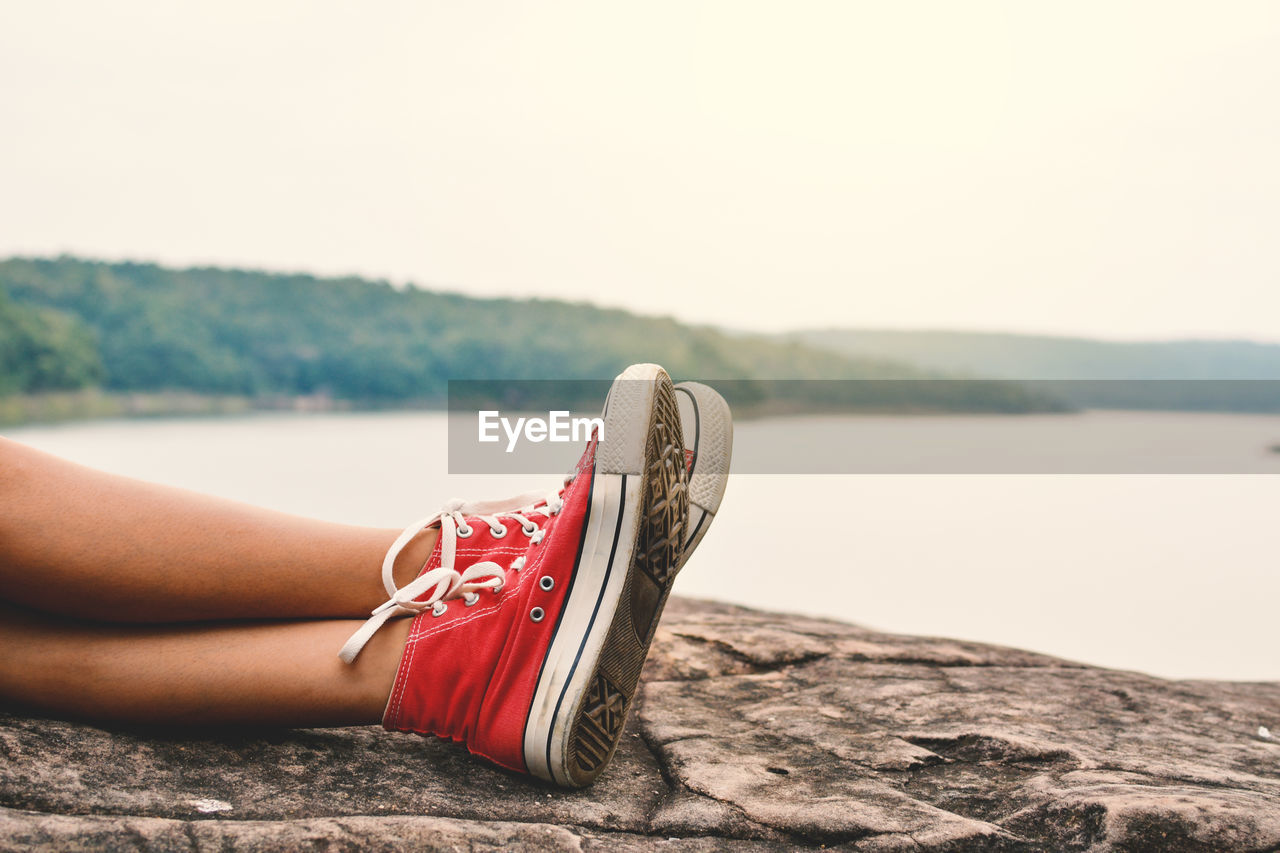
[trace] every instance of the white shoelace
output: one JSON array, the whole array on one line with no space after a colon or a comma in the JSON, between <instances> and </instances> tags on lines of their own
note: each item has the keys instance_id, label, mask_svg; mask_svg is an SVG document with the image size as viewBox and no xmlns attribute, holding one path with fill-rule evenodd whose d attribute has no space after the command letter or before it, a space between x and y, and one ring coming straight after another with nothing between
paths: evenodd
<instances>
[{"instance_id":1,"label":"white shoelace","mask_svg":"<svg viewBox=\"0 0 1280 853\"><path fill-rule=\"evenodd\" d=\"M346 663L352 663L372 636L391 618L415 615L430 608L436 617L446 611L446 601L461 598L468 607L479 601L479 590L501 591L506 579L506 569L492 561L477 562L460 573L455 568L457 540L468 538L474 530L467 522L466 515L488 525L493 536L501 538L510 532L503 519L518 523L523 534L535 545L543 539L544 531L526 516L536 514L553 516L563 508L563 500L558 492L532 493L502 501L466 502L456 499L450 501L436 514L416 522L405 529L388 550L382 565L382 578L390 599L371 612L371 617L344 644L338 656ZM395 559L407 544L422 531L438 522L440 527L440 566L418 576L403 587L396 588L393 573ZM523 567L525 557L518 557L508 568L518 570ZM416 599L429 592L421 601Z\"/></svg>"}]
</instances>

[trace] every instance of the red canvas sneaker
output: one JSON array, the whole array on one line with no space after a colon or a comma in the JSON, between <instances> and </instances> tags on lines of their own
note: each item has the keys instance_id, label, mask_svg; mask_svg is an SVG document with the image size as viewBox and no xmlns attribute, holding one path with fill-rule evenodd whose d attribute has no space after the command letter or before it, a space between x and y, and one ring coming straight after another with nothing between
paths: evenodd
<instances>
[{"instance_id":1,"label":"red canvas sneaker","mask_svg":"<svg viewBox=\"0 0 1280 853\"><path fill-rule=\"evenodd\" d=\"M694 382L682 382L675 386L683 432L689 483L689 517L686 528L687 532L681 562L682 569L707 532L721 503L727 486L733 440L733 427L730 409L722 396L707 385Z\"/></svg>"},{"instance_id":2,"label":"red canvas sneaker","mask_svg":"<svg viewBox=\"0 0 1280 853\"><path fill-rule=\"evenodd\" d=\"M688 512L687 477L677 403L669 376L657 365L633 365L615 380L606 403L602 427L589 443L562 492L489 503L450 502L440 513L406 530L387 555L383 571L393 595L348 642L339 654L350 663L374 632L395 615L415 615L383 720L386 729L449 737L494 763L566 786L584 786L595 779L613 755L634 695L641 668L680 561ZM397 591L389 578L396 555L423 527L440 526L437 546L418 578Z\"/></svg>"}]
</instances>

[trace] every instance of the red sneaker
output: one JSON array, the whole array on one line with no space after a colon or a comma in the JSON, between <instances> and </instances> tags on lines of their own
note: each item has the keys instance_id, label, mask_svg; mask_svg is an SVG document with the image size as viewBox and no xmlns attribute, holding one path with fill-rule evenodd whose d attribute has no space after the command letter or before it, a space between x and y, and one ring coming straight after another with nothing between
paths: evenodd
<instances>
[{"instance_id":1,"label":"red sneaker","mask_svg":"<svg viewBox=\"0 0 1280 853\"><path fill-rule=\"evenodd\" d=\"M606 403L601 433L590 442L562 492L489 503L450 502L440 513L406 530L388 552L383 575L393 595L347 643L340 654L349 663L377 629L395 615L415 615L383 720L385 728L440 736L463 742L473 754L568 787L592 783L608 762L621 735L642 666L682 555L688 507L682 433L673 387L665 371L655 365L633 365L615 380ZM401 548L423 528L439 524L439 543L418 578L396 591L389 570Z\"/></svg>"}]
</instances>

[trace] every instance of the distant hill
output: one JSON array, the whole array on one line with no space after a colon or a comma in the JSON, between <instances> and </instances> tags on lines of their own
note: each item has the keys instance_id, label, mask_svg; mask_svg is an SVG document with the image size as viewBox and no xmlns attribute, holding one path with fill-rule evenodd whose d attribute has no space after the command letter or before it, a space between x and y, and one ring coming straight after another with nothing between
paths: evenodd
<instances>
[{"instance_id":1,"label":"distant hill","mask_svg":"<svg viewBox=\"0 0 1280 853\"><path fill-rule=\"evenodd\" d=\"M1234 340L1179 340L1152 342L1116 342L1082 338L948 331L907 331L848 329L828 329L790 333L779 338L829 349L847 357L901 360L925 369L956 375L1009 379L1096 380L1280 380L1280 345Z\"/></svg>"},{"instance_id":2,"label":"distant hill","mask_svg":"<svg viewBox=\"0 0 1280 853\"><path fill-rule=\"evenodd\" d=\"M355 278L329 278L222 268L173 269L147 263L110 263L61 257L11 259L0 262L0 291L25 318L40 317L44 330L78 342L89 358L62 387L98 385L115 392L194 392L213 395L324 395L365 405L443 403L448 379L609 379L631 362L657 361L678 377L720 379L922 379L933 375L902 363L875 357L841 356L806 344L759 335L738 335L581 303L545 300L481 299ZM957 390L952 383L921 383L900 389L878 382L866 392L816 383L768 389L738 386L742 403L762 404L781 396L784 410L883 408L997 411L1036 411L1054 405L1011 386ZM14 379L7 391L40 391L48 382ZM13 370L26 367L18 353Z\"/></svg>"},{"instance_id":3,"label":"distant hill","mask_svg":"<svg viewBox=\"0 0 1280 853\"><path fill-rule=\"evenodd\" d=\"M1085 408L1244 411L1280 412L1280 345L1234 340L1181 340L1150 342L1115 342L1079 338L943 331L897 331L854 329L826 329L779 335L780 340L824 348L841 357L900 360L953 376L1015 380L1028 389Z\"/></svg>"},{"instance_id":4,"label":"distant hill","mask_svg":"<svg viewBox=\"0 0 1280 853\"><path fill-rule=\"evenodd\" d=\"M676 377L719 380L731 402L744 411L945 411L1028 412L1075 407L1280 410L1280 397L1270 383L1206 383L1197 380L1280 380L1280 346L1237 341L1108 342L1075 338L931 331L819 330L780 335L740 334L586 304L551 300L485 299L367 280L208 267L177 270L148 263L111 263L65 257L0 260L0 396L10 401L0 420L23 420L18 394L45 400L65 389L101 389L135 410L166 411L178 405L202 411L200 400L239 400L240 408L260 400L325 398L356 406L443 405L449 379L608 379L632 361L658 361ZM763 380L913 380L848 384L742 381ZM922 381L948 377L994 379L999 382ZM139 392L169 397L139 403ZM114 409L95 398L96 412Z\"/></svg>"}]
</instances>

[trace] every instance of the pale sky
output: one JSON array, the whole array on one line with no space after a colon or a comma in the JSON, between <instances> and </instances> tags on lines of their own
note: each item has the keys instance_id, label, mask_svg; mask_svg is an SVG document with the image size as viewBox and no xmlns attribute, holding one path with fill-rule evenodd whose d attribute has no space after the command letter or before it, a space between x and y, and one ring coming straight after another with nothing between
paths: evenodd
<instances>
[{"instance_id":1,"label":"pale sky","mask_svg":"<svg viewBox=\"0 0 1280 853\"><path fill-rule=\"evenodd\" d=\"M1244 336L1280 341L1280 2L1256 2L983 2L539 2L65 2L0 0L0 254L54 253L380 276L468 293L579 298L693 321L764 330L837 325L1069 332L1115 337Z\"/></svg>"}]
</instances>

